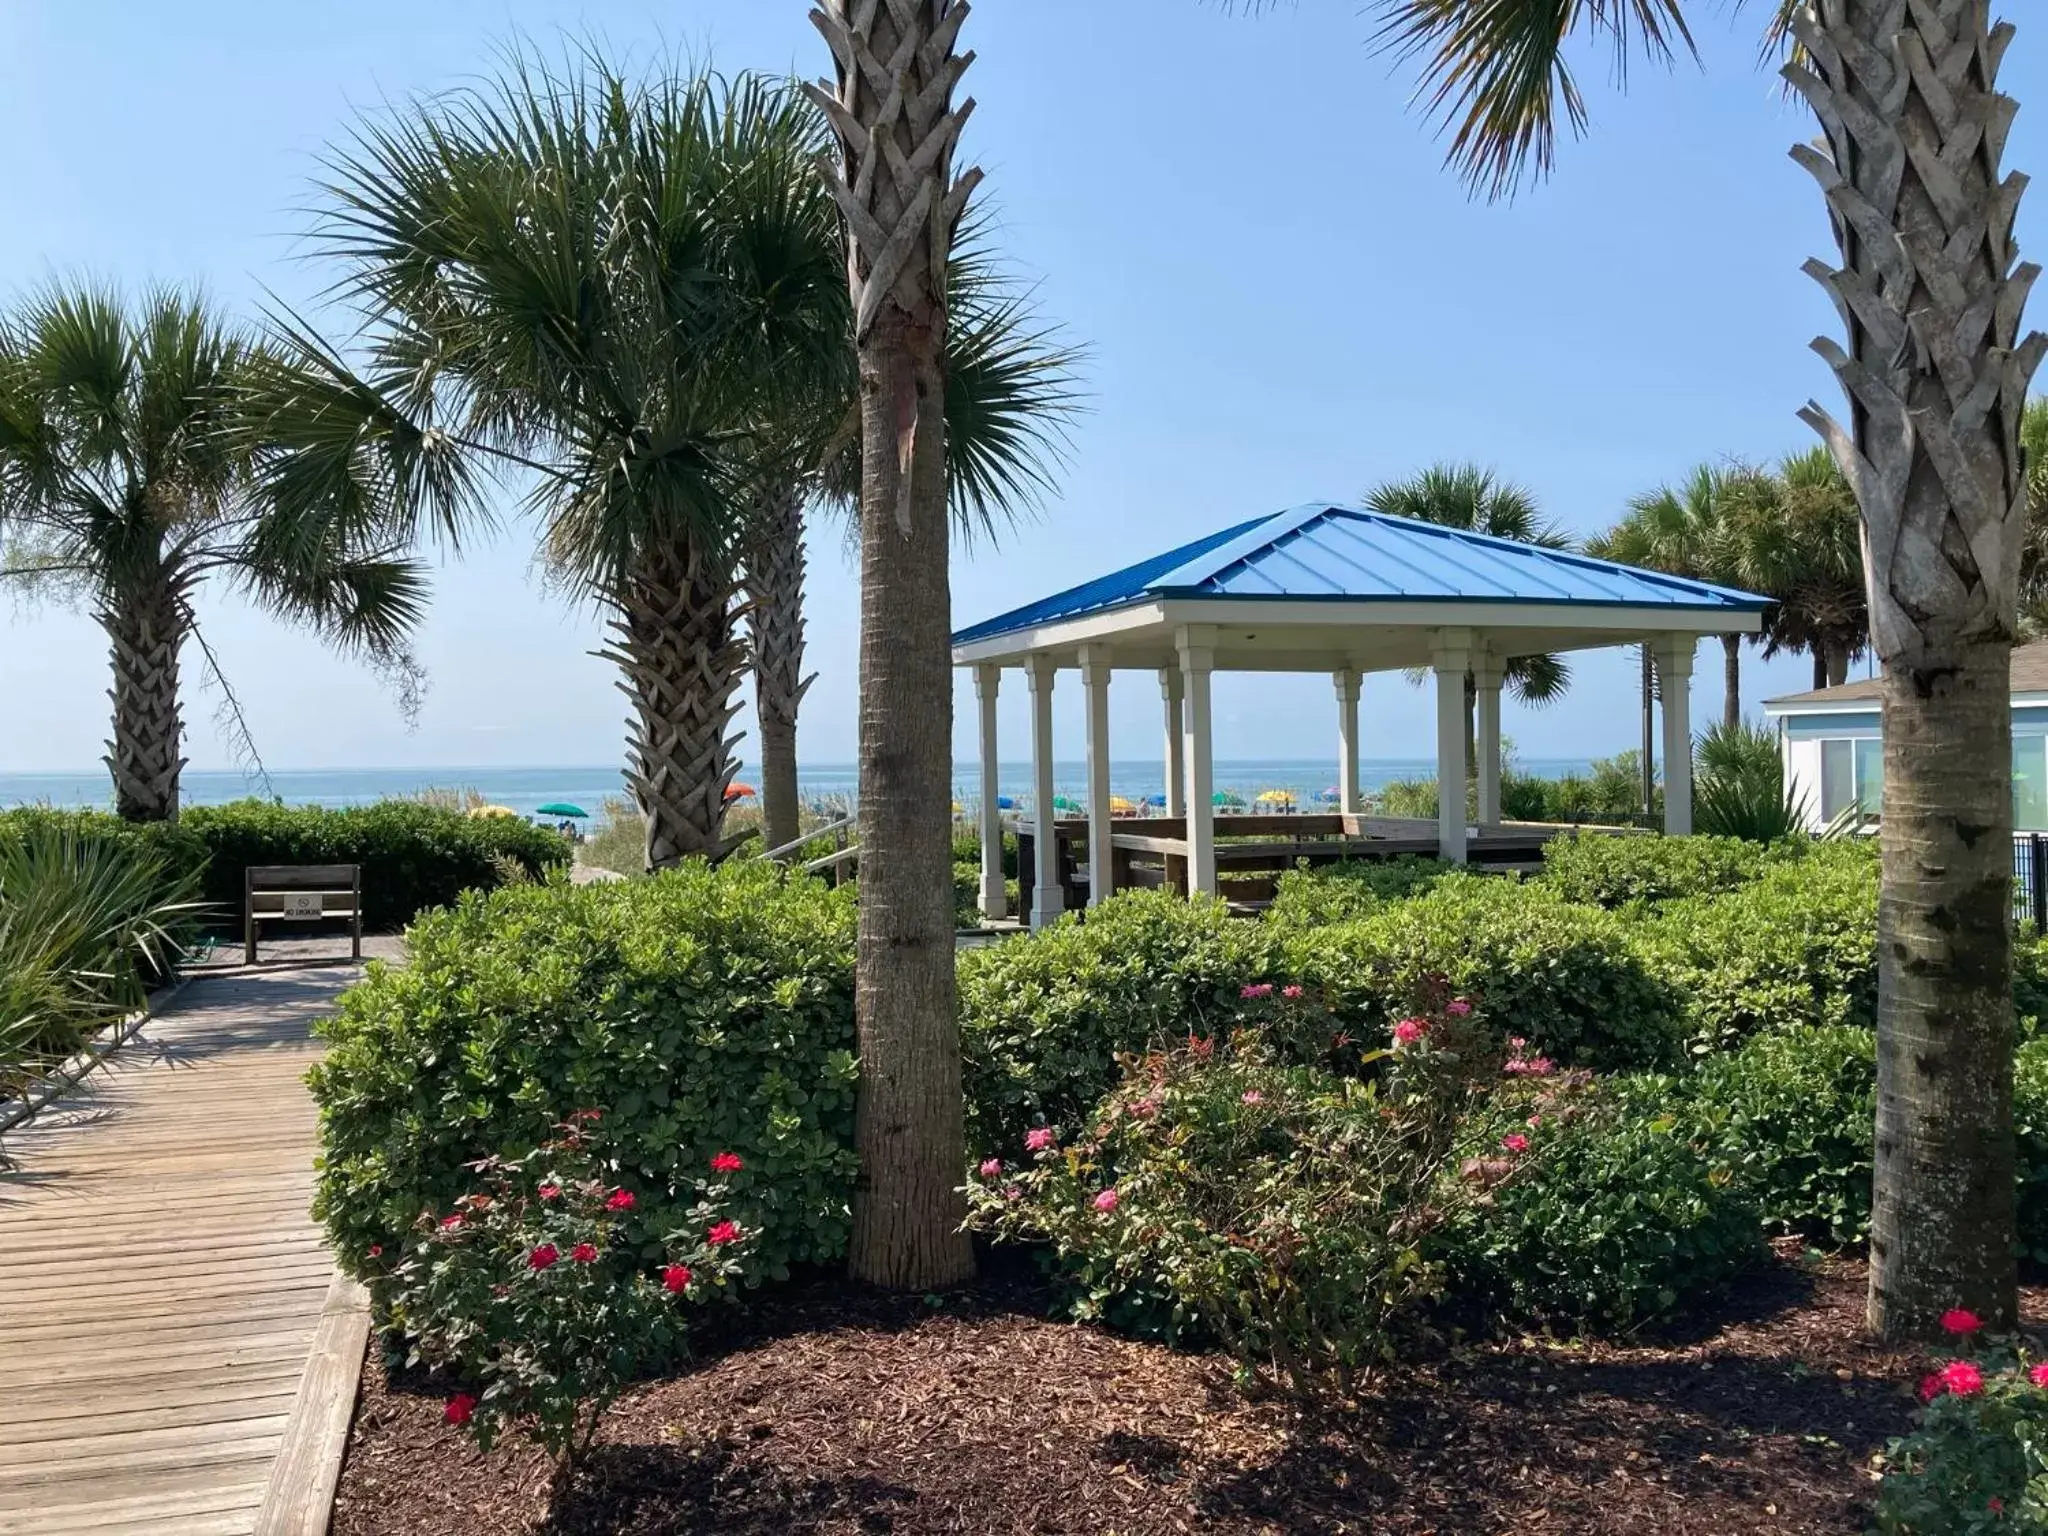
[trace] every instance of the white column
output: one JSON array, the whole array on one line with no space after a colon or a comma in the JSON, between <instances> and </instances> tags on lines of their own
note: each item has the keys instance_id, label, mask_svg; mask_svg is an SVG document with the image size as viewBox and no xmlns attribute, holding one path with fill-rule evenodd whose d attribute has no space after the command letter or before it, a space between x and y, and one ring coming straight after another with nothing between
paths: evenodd
<instances>
[{"instance_id":1,"label":"white column","mask_svg":"<svg viewBox=\"0 0 2048 1536\"><path fill-rule=\"evenodd\" d=\"M1086 703L1086 739L1088 794L1089 906L1098 906L1113 890L1111 837L1113 832L1110 798L1109 691L1111 672L1110 652L1104 646L1083 646L1079 653Z\"/></svg>"},{"instance_id":2,"label":"white column","mask_svg":"<svg viewBox=\"0 0 2048 1536\"><path fill-rule=\"evenodd\" d=\"M1438 630L1433 638L1432 659L1436 685L1439 806L1439 858L1460 864L1467 860L1464 680L1470 665L1471 633L1462 629Z\"/></svg>"},{"instance_id":3,"label":"white column","mask_svg":"<svg viewBox=\"0 0 2048 1536\"><path fill-rule=\"evenodd\" d=\"M1051 656L1033 655L1028 658L1027 669L1033 709L1033 736L1034 892L1029 924L1034 932L1056 920L1063 910L1054 809L1054 758L1052 710L1055 669Z\"/></svg>"},{"instance_id":4,"label":"white column","mask_svg":"<svg viewBox=\"0 0 2048 1536\"><path fill-rule=\"evenodd\" d=\"M1665 812L1665 831L1670 836L1690 835L1693 829L1692 750L1689 701L1690 683L1697 637L1690 635L1660 635L1655 644L1656 664L1662 700Z\"/></svg>"},{"instance_id":5,"label":"white column","mask_svg":"<svg viewBox=\"0 0 2048 1536\"><path fill-rule=\"evenodd\" d=\"M1214 632L1209 626L1182 626L1176 637L1184 690L1184 754L1186 761L1186 810L1190 894L1216 894L1218 889L1215 856L1211 722L1211 678Z\"/></svg>"},{"instance_id":6,"label":"white column","mask_svg":"<svg viewBox=\"0 0 2048 1536\"><path fill-rule=\"evenodd\" d=\"M1165 815L1178 817L1185 815L1186 793L1182 676L1176 666L1160 669L1159 678L1164 708L1165 752Z\"/></svg>"},{"instance_id":7,"label":"white column","mask_svg":"<svg viewBox=\"0 0 2048 1536\"><path fill-rule=\"evenodd\" d=\"M1482 826L1498 826L1501 820L1501 693L1504 665L1503 658L1475 650L1470 666L1475 685L1474 749L1476 753L1477 822Z\"/></svg>"},{"instance_id":8,"label":"white column","mask_svg":"<svg viewBox=\"0 0 2048 1536\"><path fill-rule=\"evenodd\" d=\"M997 703L1001 672L995 664L980 664L975 667L975 685L979 706L980 752L980 808L981 876L979 908L984 920L1000 920L1008 915L1002 863L1003 829L999 803L999 773Z\"/></svg>"},{"instance_id":9,"label":"white column","mask_svg":"<svg viewBox=\"0 0 2048 1536\"><path fill-rule=\"evenodd\" d=\"M1339 712L1339 779L1340 811L1346 815L1359 814L1361 807L1359 760L1359 721L1360 675L1356 670L1346 668L1334 672L1334 682Z\"/></svg>"}]
</instances>

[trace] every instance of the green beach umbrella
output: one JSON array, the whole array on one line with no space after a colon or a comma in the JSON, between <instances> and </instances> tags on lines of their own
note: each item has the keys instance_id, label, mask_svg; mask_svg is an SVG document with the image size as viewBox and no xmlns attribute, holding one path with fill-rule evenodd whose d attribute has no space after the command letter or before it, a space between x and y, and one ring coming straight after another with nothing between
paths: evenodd
<instances>
[{"instance_id":1,"label":"green beach umbrella","mask_svg":"<svg viewBox=\"0 0 2048 1536\"><path fill-rule=\"evenodd\" d=\"M1224 790L1215 792L1212 797L1212 805L1216 807L1230 807L1241 808L1245 805L1241 797L1231 791Z\"/></svg>"},{"instance_id":2,"label":"green beach umbrella","mask_svg":"<svg viewBox=\"0 0 2048 1536\"><path fill-rule=\"evenodd\" d=\"M573 818L587 818L589 813L576 805L560 802L555 802L538 806L534 814L539 815L568 817Z\"/></svg>"},{"instance_id":3,"label":"green beach umbrella","mask_svg":"<svg viewBox=\"0 0 2048 1536\"><path fill-rule=\"evenodd\" d=\"M1063 795L1056 795L1052 802L1053 808L1057 810L1077 810L1081 808L1078 802L1070 797Z\"/></svg>"}]
</instances>

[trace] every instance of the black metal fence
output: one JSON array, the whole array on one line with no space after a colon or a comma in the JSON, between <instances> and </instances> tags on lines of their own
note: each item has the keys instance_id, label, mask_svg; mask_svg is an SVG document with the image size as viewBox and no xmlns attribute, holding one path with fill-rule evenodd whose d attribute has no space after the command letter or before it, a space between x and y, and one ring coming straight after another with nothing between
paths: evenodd
<instances>
[{"instance_id":1,"label":"black metal fence","mask_svg":"<svg viewBox=\"0 0 2048 1536\"><path fill-rule=\"evenodd\" d=\"M2014 836L2014 916L2016 922L2033 924L2037 932L2048 933L2048 839L2039 833L2027 833Z\"/></svg>"}]
</instances>

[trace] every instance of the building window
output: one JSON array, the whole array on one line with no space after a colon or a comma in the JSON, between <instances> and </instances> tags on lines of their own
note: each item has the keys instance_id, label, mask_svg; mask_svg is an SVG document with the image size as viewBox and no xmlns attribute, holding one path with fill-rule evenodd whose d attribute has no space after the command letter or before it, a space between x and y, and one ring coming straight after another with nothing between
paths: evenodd
<instances>
[{"instance_id":1,"label":"building window","mask_svg":"<svg viewBox=\"0 0 2048 1536\"><path fill-rule=\"evenodd\" d=\"M1880 738L1830 738L1822 740L1821 815L1823 822L1830 822L1853 807L1860 816L1875 817L1881 813L1882 789L1882 746Z\"/></svg>"},{"instance_id":2,"label":"building window","mask_svg":"<svg viewBox=\"0 0 2048 1536\"><path fill-rule=\"evenodd\" d=\"M2013 741L2013 791L2014 823L2016 830L2029 832L2048 831L2048 734L2020 734L2016 732Z\"/></svg>"}]
</instances>

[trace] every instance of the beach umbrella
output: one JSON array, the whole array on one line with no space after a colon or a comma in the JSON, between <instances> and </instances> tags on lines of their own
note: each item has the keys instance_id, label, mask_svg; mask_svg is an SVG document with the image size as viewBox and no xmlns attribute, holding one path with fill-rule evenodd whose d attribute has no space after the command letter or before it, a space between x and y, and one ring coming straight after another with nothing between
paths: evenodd
<instances>
[{"instance_id":1,"label":"beach umbrella","mask_svg":"<svg viewBox=\"0 0 2048 1536\"><path fill-rule=\"evenodd\" d=\"M996 803L998 810L1011 810L1016 808L1016 802L1012 796L998 796Z\"/></svg>"},{"instance_id":2,"label":"beach umbrella","mask_svg":"<svg viewBox=\"0 0 2048 1536\"><path fill-rule=\"evenodd\" d=\"M1072 811L1081 809L1080 803L1068 796L1055 794L1052 803L1054 810L1065 810Z\"/></svg>"},{"instance_id":3,"label":"beach umbrella","mask_svg":"<svg viewBox=\"0 0 2048 1536\"><path fill-rule=\"evenodd\" d=\"M1134 813L1138 808L1135 802L1121 796L1112 796L1110 802L1110 809L1113 814L1127 814Z\"/></svg>"},{"instance_id":4,"label":"beach umbrella","mask_svg":"<svg viewBox=\"0 0 2048 1536\"><path fill-rule=\"evenodd\" d=\"M1320 791L1316 797L1320 801L1326 803L1336 803L1342 800L1342 790L1334 786Z\"/></svg>"},{"instance_id":5,"label":"beach umbrella","mask_svg":"<svg viewBox=\"0 0 2048 1536\"><path fill-rule=\"evenodd\" d=\"M743 783L736 782L729 785L724 792L724 798L728 803L741 799L755 797L756 791L753 787Z\"/></svg>"},{"instance_id":6,"label":"beach umbrella","mask_svg":"<svg viewBox=\"0 0 2048 1536\"><path fill-rule=\"evenodd\" d=\"M1292 809L1297 803L1296 797L1289 791L1282 789L1269 789L1262 792L1256 797L1258 804Z\"/></svg>"},{"instance_id":7,"label":"beach umbrella","mask_svg":"<svg viewBox=\"0 0 2048 1536\"><path fill-rule=\"evenodd\" d=\"M1156 793L1146 797L1143 803L1150 807L1163 808L1168 804L1166 795L1162 793Z\"/></svg>"},{"instance_id":8,"label":"beach umbrella","mask_svg":"<svg viewBox=\"0 0 2048 1536\"><path fill-rule=\"evenodd\" d=\"M536 807L535 815L554 816L583 819L588 817L589 813L577 806L566 802L553 802Z\"/></svg>"},{"instance_id":9,"label":"beach umbrella","mask_svg":"<svg viewBox=\"0 0 2048 1536\"><path fill-rule=\"evenodd\" d=\"M490 819L519 818L520 813L512 808L500 805L485 804L474 807L466 814L473 819Z\"/></svg>"},{"instance_id":10,"label":"beach umbrella","mask_svg":"<svg viewBox=\"0 0 2048 1536\"><path fill-rule=\"evenodd\" d=\"M1219 790L1212 795L1212 805L1221 808L1231 808L1242 809L1245 803L1242 798L1233 791L1225 790Z\"/></svg>"}]
</instances>

